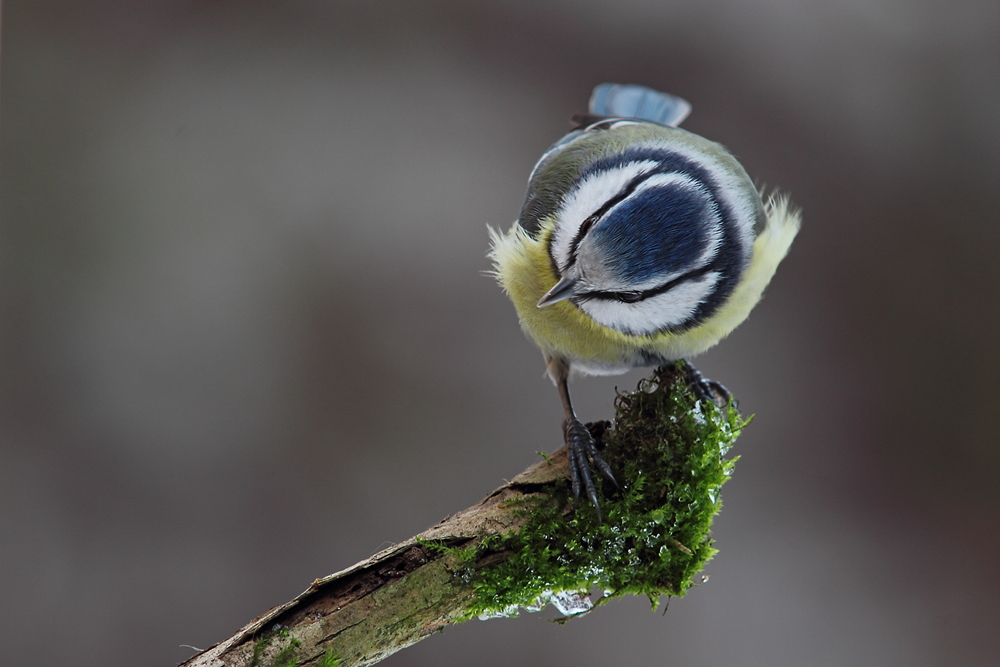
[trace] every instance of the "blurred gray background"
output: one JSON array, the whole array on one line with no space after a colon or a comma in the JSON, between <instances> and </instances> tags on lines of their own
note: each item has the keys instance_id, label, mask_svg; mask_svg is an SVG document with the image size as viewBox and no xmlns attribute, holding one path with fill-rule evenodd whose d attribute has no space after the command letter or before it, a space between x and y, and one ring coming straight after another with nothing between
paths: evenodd
<instances>
[{"instance_id":1,"label":"blurred gray background","mask_svg":"<svg viewBox=\"0 0 1000 667\"><path fill-rule=\"evenodd\" d=\"M3 4L0 271L0 644L4 664L134 665L171 665L212 644L310 584L475 502L559 443L560 406L537 351L521 334L511 305L487 275L487 224L506 228L517 215L532 164L603 81L642 83L683 96L695 106L686 128L726 144L759 182L789 192L805 213L805 226L765 299L743 327L697 363L706 375L727 384L756 419L736 445L741 459L714 532L721 553L709 566L710 581L655 615L645 599L623 599L562 628L547 622L553 611L454 627L388 659L386 665L943 665L993 665L1000 650L1000 504L997 420L1000 316L1000 5L994 0L745 1L259 2L9 0ZM583 418L609 418L615 387L633 387L640 374L574 384Z\"/></svg>"}]
</instances>

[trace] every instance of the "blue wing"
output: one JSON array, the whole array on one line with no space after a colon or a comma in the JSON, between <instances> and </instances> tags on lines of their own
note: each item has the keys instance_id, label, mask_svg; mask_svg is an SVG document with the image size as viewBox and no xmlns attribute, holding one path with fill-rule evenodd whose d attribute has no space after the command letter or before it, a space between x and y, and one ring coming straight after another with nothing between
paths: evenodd
<instances>
[{"instance_id":1,"label":"blue wing","mask_svg":"<svg viewBox=\"0 0 1000 667\"><path fill-rule=\"evenodd\" d=\"M673 127L678 126L689 114L692 107L685 99L659 92L643 86L630 84L605 84L595 87L589 105L591 115L600 117L631 118L650 121Z\"/></svg>"}]
</instances>

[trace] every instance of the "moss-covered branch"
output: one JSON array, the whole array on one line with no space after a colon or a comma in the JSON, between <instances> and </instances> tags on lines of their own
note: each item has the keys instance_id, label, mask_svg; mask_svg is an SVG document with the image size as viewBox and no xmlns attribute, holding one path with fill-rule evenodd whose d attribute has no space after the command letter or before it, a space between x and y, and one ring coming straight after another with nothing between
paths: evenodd
<instances>
[{"instance_id":1,"label":"moss-covered branch","mask_svg":"<svg viewBox=\"0 0 1000 667\"><path fill-rule=\"evenodd\" d=\"M605 455L622 487L599 489L606 521L600 526L592 509L584 504L574 510L570 501L565 449L537 463L475 505L454 515L406 542L393 546L348 569L315 581L303 594L256 619L227 640L183 663L188 667L244 667L370 665L452 623L472 618L514 614L520 606L535 610L550 601L569 617L627 593L647 595L655 608L660 595L683 596L706 561L715 553L709 534L712 519L721 507L719 489L729 476L735 460L724 457L744 423L733 408L695 401L688 389L683 365L660 368L634 392L618 396L615 424L591 424L592 431L604 441ZM594 587L605 592L596 602L586 596Z\"/></svg>"}]
</instances>

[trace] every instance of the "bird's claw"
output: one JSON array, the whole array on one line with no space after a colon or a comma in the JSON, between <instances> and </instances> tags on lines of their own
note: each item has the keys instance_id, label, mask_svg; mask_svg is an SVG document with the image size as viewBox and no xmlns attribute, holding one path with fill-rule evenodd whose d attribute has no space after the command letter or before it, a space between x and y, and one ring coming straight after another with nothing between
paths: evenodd
<instances>
[{"instance_id":1,"label":"bird's claw","mask_svg":"<svg viewBox=\"0 0 1000 667\"><path fill-rule=\"evenodd\" d=\"M698 400L705 402L711 402L721 408L725 407L732 399L732 394L725 386L718 382L706 378L692 365L688 362L684 360L688 383Z\"/></svg>"},{"instance_id":2,"label":"bird's claw","mask_svg":"<svg viewBox=\"0 0 1000 667\"><path fill-rule=\"evenodd\" d=\"M595 440L588 429L576 418L564 421L565 438L570 466L571 480L574 504L578 503L582 490L594 506L599 524L602 520L599 503L591 469L591 465L595 466L602 475L617 487L617 483L612 474L610 467L598 451Z\"/></svg>"}]
</instances>

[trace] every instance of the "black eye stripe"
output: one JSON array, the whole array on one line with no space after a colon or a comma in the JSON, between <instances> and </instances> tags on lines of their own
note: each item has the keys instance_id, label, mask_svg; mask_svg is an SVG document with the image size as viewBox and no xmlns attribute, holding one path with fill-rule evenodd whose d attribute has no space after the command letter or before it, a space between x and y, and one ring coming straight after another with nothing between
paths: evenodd
<instances>
[{"instance_id":1,"label":"black eye stripe","mask_svg":"<svg viewBox=\"0 0 1000 667\"><path fill-rule=\"evenodd\" d=\"M595 291L582 293L573 299L574 302L581 300L614 300L629 303L635 303L667 292L685 282L696 280L713 271L718 272L714 261L705 266L686 273L663 284L647 290L635 291Z\"/></svg>"}]
</instances>

